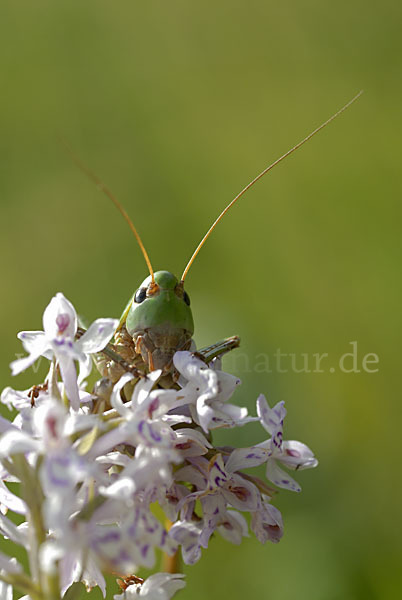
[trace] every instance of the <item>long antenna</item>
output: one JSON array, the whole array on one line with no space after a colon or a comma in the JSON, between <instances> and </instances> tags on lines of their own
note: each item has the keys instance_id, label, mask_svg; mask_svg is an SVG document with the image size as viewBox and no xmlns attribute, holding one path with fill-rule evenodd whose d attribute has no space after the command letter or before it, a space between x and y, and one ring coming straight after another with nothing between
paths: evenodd
<instances>
[{"instance_id":1,"label":"long antenna","mask_svg":"<svg viewBox=\"0 0 402 600\"><path fill-rule=\"evenodd\" d=\"M145 259L152 281L152 285L155 285L154 273L148 254L137 230L125 209L100 178L79 159L65 139L59 136L60 141L66 149L74 162L79 168L83 172L87 175L87 177L95 183L99 190L103 192L114 204L120 212L128 224L137 241Z\"/></svg>"},{"instance_id":2,"label":"long antenna","mask_svg":"<svg viewBox=\"0 0 402 600\"><path fill-rule=\"evenodd\" d=\"M180 281L183 282L192 264L203 245L217 225L230 208L234 205L239 198L246 192L260 179L272 169L291 154L297 150L348 108L362 95L363 89L345 105L306 137L274 162L267 167L250 182L225 208L211 226L198 245L185 268Z\"/></svg>"}]
</instances>

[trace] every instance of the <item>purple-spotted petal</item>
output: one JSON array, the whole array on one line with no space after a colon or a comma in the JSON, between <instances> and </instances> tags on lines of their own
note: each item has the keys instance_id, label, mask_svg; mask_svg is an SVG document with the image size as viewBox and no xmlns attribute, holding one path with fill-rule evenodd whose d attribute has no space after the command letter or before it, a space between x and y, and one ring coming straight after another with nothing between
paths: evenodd
<instances>
[{"instance_id":1,"label":"purple-spotted petal","mask_svg":"<svg viewBox=\"0 0 402 600\"><path fill-rule=\"evenodd\" d=\"M231 475L227 485L222 489L222 493L229 504L235 509L243 511L253 511L257 510L261 502L261 495L257 488L254 484L235 473Z\"/></svg>"},{"instance_id":2,"label":"purple-spotted petal","mask_svg":"<svg viewBox=\"0 0 402 600\"><path fill-rule=\"evenodd\" d=\"M257 413L260 419L261 424L265 428L268 433L273 434L278 430L278 428L282 427L283 421L286 415L286 410L284 406L284 402L282 401L278 403L271 409L266 401L265 396L261 394L257 400Z\"/></svg>"},{"instance_id":3,"label":"purple-spotted petal","mask_svg":"<svg viewBox=\"0 0 402 600\"><path fill-rule=\"evenodd\" d=\"M73 490L77 484L83 477L81 471L79 462L72 450L66 451L63 450L56 453L51 453L45 460L41 470L41 481L46 495L51 496L57 495L62 496Z\"/></svg>"},{"instance_id":4,"label":"purple-spotted petal","mask_svg":"<svg viewBox=\"0 0 402 600\"><path fill-rule=\"evenodd\" d=\"M310 448L302 442L296 441L284 441L282 445L282 451L281 456L277 458L286 466L291 469L300 470L317 467L318 462Z\"/></svg>"},{"instance_id":5,"label":"purple-spotted petal","mask_svg":"<svg viewBox=\"0 0 402 600\"><path fill-rule=\"evenodd\" d=\"M234 544L239 545L241 542L243 537L249 537L247 521L239 512L232 510L228 510L220 521L217 530L223 538Z\"/></svg>"},{"instance_id":6,"label":"purple-spotted petal","mask_svg":"<svg viewBox=\"0 0 402 600\"><path fill-rule=\"evenodd\" d=\"M251 447L249 448L245 448L235 449L231 454L225 465L227 472L230 473L243 469L258 466L264 463L267 459L267 451L260 447Z\"/></svg>"},{"instance_id":7,"label":"purple-spotted petal","mask_svg":"<svg viewBox=\"0 0 402 600\"><path fill-rule=\"evenodd\" d=\"M190 565L194 564L201 558L201 547L199 541L200 534L201 532L200 527L193 522L187 521L177 521L171 528L169 531L169 536L181 545L182 554L184 563Z\"/></svg>"},{"instance_id":8,"label":"purple-spotted petal","mask_svg":"<svg viewBox=\"0 0 402 600\"><path fill-rule=\"evenodd\" d=\"M102 563L107 565L115 570L124 566L128 566L127 572L129 572L131 568L135 568L135 563L129 555L125 547L123 533L120 528L115 525L105 525L103 526L98 526L92 534L91 546L96 555L100 558Z\"/></svg>"},{"instance_id":9,"label":"purple-spotted petal","mask_svg":"<svg viewBox=\"0 0 402 600\"><path fill-rule=\"evenodd\" d=\"M174 444L175 449L180 452L180 456L185 457L199 456L207 453L208 449L213 447L199 431L189 428L185 428L183 429L177 429L173 431L176 437Z\"/></svg>"},{"instance_id":10,"label":"purple-spotted petal","mask_svg":"<svg viewBox=\"0 0 402 600\"><path fill-rule=\"evenodd\" d=\"M199 539L200 545L205 548L207 548L211 536L215 531L219 522L222 520L226 512L226 504L224 496L218 491L215 493L210 493L201 498L202 510L203 508L204 522L202 532Z\"/></svg>"},{"instance_id":11,"label":"purple-spotted petal","mask_svg":"<svg viewBox=\"0 0 402 600\"><path fill-rule=\"evenodd\" d=\"M219 453L210 461L209 470L209 483L211 488L221 488L227 483L228 477L226 473L225 468L222 457Z\"/></svg>"},{"instance_id":12,"label":"purple-spotted petal","mask_svg":"<svg viewBox=\"0 0 402 600\"><path fill-rule=\"evenodd\" d=\"M43 316L43 325L45 334L49 338L53 338L60 335L74 339L77 328L77 314L71 302L65 298L63 294L59 292L53 298L45 310Z\"/></svg>"},{"instance_id":13,"label":"purple-spotted petal","mask_svg":"<svg viewBox=\"0 0 402 600\"><path fill-rule=\"evenodd\" d=\"M153 422L146 419L141 419L136 425L136 430L140 443L148 445L152 447L160 447L173 448L174 434L170 427L158 421Z\"/></svg>"},{"instance_id":14,"label":"purple-spotted petal","mask_svg":"<svg viewBox=\"0 0 402 600\"><path fill-rule=\"evenodd\" d=\"M196 412L192 406L192 413L196 422L198 422L205 432L214 429L225 427L233 427L242 425L255 418L247 418L248 413L247 408L243 408L232 404L224 404L219 401L213 401L205 395L201 395L196 402Z\"/></svg>"},{"instance_id":15,"label":"purple-spotted petal","mask_svg":"<svg viewBox=\"0 0 402 600\"><path fill-rule=\"evenodd\" d=\"M287 489L291 491L300 492L301 488L299 484L289 475L279 467L274 459L270 458L267 462L266 475L267 479L273 483L277 486L281 488Z\"/></svg>"},{"instance_id":16,"label":"purple-spotted petal","mask_svg":"<svg viewBox=\"0 0 402 600\"><path fill-rule=\"evenodd\" d=\"M264 544L269 540L273 543L278 543L283 535L283 522L281 513L275 506L265 502L259 510L252 514L251 523L251 528L260 542Z\"/></svg>"}]
</instances>

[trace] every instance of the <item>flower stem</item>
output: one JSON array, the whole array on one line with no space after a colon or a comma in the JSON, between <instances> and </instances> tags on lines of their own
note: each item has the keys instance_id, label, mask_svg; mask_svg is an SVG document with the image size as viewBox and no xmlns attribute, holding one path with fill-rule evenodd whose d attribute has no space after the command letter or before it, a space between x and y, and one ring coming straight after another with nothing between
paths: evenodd
<instances>
[{"instance_id":1,"label":"flower stem","mask_svg":"<svg viewBox=\"0 0 402 600\"><path fill-rule=\"evenodd\" d=\"M178 551L171 555L166 554L168 553L163 553L162 557L161 572L168 573L172 574L180 572L181 570L180 566L181 562L180 556Z\"/></svg>"},{"instance_id":2,"label":"flower stem","mask_svg":"<svg viewBox=\"0 0 402 600\"><path fill-rule=\"evenodd\" d=\"M46 573L42 571L40 560L40 547L46 540L46 532L42 515L43 493L35 471L29 464L23 454L17 454L13 456L13 462L18 471L18 475L21 482L21 494L28 507L29 562L31 575L33 583L39 584L40 588L39 597L48 600L60 600L60 595L58 569L51 573Z\"/></svg>"},{"instance_id":3,"label":"flower stem","mask_svg":"<svg viewBox=\"0 0 402 600\"><path fill-rule=\"evenodd\" d=\"M170 555L165 552L162 553L161 570L163 572L172 574L180 572L180 566L181 562L179 552L177 551L172 555ZM172 527L172 522L168 518L165 523L166 529L168 530Z\"/></svg>"}]
</instances>

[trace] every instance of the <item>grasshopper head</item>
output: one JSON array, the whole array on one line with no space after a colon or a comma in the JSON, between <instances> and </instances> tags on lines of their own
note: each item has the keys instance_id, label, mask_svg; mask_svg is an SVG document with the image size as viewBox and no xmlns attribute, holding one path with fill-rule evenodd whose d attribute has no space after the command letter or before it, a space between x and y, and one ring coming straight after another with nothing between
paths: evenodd
<instances>
[{"instance_id":1,"label":"grasshopper head","mask_svg":"<svg viewBox=\"0 0 402 600\"><path fill-rule=\"evenodd\" d=\"M129 334L133 336L138 332L161 327L169 331L184 330L192 335L194 331L194 327L189 297L183 288L183 284L171 273L167 271L157 271L154 275L154 284L150 275L145 279L135 293L126 320L126 327Z\"/></svg>"}]
</instances>

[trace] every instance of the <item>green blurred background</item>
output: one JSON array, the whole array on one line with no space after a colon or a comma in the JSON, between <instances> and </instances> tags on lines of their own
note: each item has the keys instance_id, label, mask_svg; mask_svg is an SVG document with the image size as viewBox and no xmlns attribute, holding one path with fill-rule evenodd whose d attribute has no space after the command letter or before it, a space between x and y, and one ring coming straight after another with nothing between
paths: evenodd
<instances>
[{"instance_id":1,"label":"green blurred background","mask_svg":"<svg viewBox=\"0 0 402 600\"><path fill-rule=\"evenodd\" d=\"M146 274L144 262L127 227L115 209L76 168L57 142L56 135L66 136L80 157L106 181L136 222L156 268L165 268L180 274L196 243L225 204L254 176L363 88L366 93L348 112L251 190L218 227L191 270L187 282L196 324L196 340L200 346L235 333L243 339L237 358L228 356L226 366L244 380L235 398L254 412L256 395L264 391L272 403L285 399L288 412L285 435L308 442L320 460L319 469L297 474L304 491L299 496L282 491L275 500L285 518L285 536L279 545L262 546L252 537L238 548L215 538L197 566L186 569L188 584L182 598L213 600L276 597L282 600L395 599L401 592L400 342L401 320L401 200L400 157L402 90L401 36L402 6L398 1L364 2L225 0L219 2L68 0L2 0L0 11L1 90L0 119L1 386L28 387L38 378L31 371L12 380L7 365L22 348L15 336L18 330L41 328L42 311L56 291L62 291L88 319L119 315L132 291ZM301 369L302 354L329 353L321 373L280 373L272 361L276 350L295 354ZM342 373L336 366L340 356L351 349L350 341L357 341L359 366L368 352L379 356L378 372ZM261 430L251 425L238 433L235 442L243 446L264 439ZM270 374L261 367L262 352L271 357Z\"/></svg>"}]
</instances>

